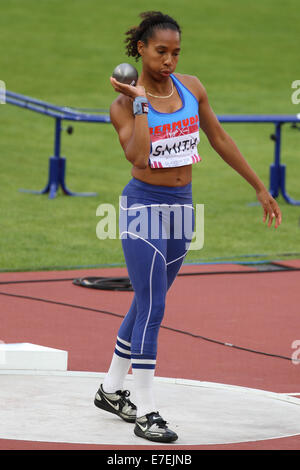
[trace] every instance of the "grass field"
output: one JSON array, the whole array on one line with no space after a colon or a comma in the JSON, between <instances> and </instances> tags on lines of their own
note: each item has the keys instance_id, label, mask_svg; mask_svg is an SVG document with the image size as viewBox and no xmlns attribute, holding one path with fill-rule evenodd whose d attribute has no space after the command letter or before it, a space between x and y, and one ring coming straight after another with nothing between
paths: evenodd
<instances>
[{"instance_id":1,"label":"grass field","mask_svg":"<svg viewBox=\"0 0 300 470\"><path fill-rule=\"evenodd\" d=\"M254 0L250 2L214 0L190 0L188 4L170 1L122 1L107 2L96 0L6 0L1 7L0 26L1 33L0 80L5 81L7 89L60 105L99 108L108 108L115 95L108 78L116 64L126 61L133 62L125 56L123 43L125 30L138 22L138 12L160 9L174 16L182 26L182 51L177 71L198 76L206 88L215 114L295 114L300 112L300 107L291 103L291 83L300 77L299 44L299 3L295 0ZM62 133L62 155L67 157L67 184L72 191L98 191L98 197L74 198L60 194L54 199L19 192L19 188L42 189L47 182L48 159L53 153L54 121L47 117L6 104L0 107L1 170L1 237L0 270L32 270L113 264L122 265L124 261L120 239L99 241L96 235L96 210L100 203L114 204L117 209L122 188L130 180L130 165L122 154L116 134L111 125L75 123L73 135ZM278 198L283 214L283 223L279 229L268 229L262 222L262 208L254 204L256 199L254 190L210 148L205 136L202 132L199 152L204 160L193 169L193 184L194 202L205 204L205 240L203 249L188 253L187 262L231 261L248 261L300 256L300 209ZM224 126L261 179L269 187L269 166L273 160L274 143L270 138L274 126L251 124L229 124ZM287 165L287 190L293 198L300 199L300 133L287 124L282 129L282 159Z\"/></svg>"}]
</instances>

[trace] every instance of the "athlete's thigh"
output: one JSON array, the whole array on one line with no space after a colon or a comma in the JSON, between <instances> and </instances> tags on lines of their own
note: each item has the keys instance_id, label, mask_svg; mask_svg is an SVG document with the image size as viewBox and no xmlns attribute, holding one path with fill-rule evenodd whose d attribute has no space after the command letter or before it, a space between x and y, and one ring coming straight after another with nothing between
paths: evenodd
<instances>
[{"instance_id":1,"label":"athlete's thigh","mask_svg":"<svg viewBox=\"0 0 300 470\"><path fill-rule=\"evenodd\" d=\"M165 295L167 286L166 257L166 240L160 239L155 240L139 237L141 236L131 234L126 237L123 234L122 241L122 245L124 254L129 277L131 281L134 290L137 297L137 304L140 297L148 298L149 289L152 289L154 298L160 295Z\"/></svg>"},{"instance_id":2,"label":"athlete's thigh","mask_svg":"<svg viewBox=\"0 0 300 470\"><path fill-rule=\"evenodd\" d=\"M167 253L166 257L167 275L167 280L168 288L170 288L182 265L190 244L193 235L194 225L194 209L190 206L181 205L172 215L170 223L170 236L167 242Z\"/></svg>"},{"instance_id":3,"label":"athlete's thigh","mask_svg":"<svg viewBox=\"0 0 300 470\"><path fill-rule=\"evenodd\" d=\"M165 230L168 230L170 235L167 238L167 248L166 263L168 265L185 256L189 248L189 246L193 236L194 224L194 211L192 207L183 205L182 206L174 207L169 215L170 221L170 225L168 228L168 219L164 220L165 224Z\"/></svg>"}]
</instances>

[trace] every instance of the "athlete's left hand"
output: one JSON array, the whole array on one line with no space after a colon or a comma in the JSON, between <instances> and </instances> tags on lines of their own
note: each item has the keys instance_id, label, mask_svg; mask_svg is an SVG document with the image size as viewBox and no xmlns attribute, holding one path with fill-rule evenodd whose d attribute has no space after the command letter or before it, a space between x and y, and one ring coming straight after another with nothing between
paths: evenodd
<instances>
[{"instance_id":1,"label":"athlete's left hand","mask_svg":"<svg viewBox=\"0 0 300 470\"><path fill-rule=\"evenodd\" d=\"M136 86L124 84L118 81L114 78L110 76L110 81L113 87L116 92L121 93L128 97L133 101L136 97L141 96L146 98L146 92L144 87L140 85L136 85Z\"/></svg>"},{"instance_id":2,"label":"athlete's left hand","mask_svg":"<svg viewBox=\"0 0 300 470\"><path fill-rule=\"evenodd\" d=\"M269 218L268 225L269 228L272 224L272 223L275 218L275 229L281 224L282 218L281 212L279 207L277 203L267 190L266 188L256 191L257 198L262 206L263 210L263 220L264 224Z\"/></svg>"}]
</instances>

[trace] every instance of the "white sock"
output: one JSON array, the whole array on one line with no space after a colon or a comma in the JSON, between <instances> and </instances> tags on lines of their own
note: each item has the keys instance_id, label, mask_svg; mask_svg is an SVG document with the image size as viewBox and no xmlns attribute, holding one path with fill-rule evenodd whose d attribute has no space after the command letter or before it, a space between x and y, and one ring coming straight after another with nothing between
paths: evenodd
<instances>
[{"instance_id":1,"label":"white sock","mask_svg":"<svg viewBox=\"0 0 300 470\"><path fill-rule=\"evenodd\" d=\"M106 393L114 393L118 390L123 390L124 381L131 365L130 344L118 338L119 344L123 343L123 347L126 347L127 349L122 348L116 344L115 352L117 350L119 354L117 354L114 352L110 366L109 370L104 379L103 388ZM120 354L126 357L121 357Z\"/></svg>"},{"instance_id":2,"label":"white sock","mask_svg":"<svg viewBox=\"0 0 300 470\"><path fill-rule=\"evenodd\" d=\"M157 411L156 409L154 393L153 389L154 369L146 369L132 368L134 386L135 396L135 402L134 402L137 407L137 416L138 418L152 412Z\"/></svg>"}]
</instances>

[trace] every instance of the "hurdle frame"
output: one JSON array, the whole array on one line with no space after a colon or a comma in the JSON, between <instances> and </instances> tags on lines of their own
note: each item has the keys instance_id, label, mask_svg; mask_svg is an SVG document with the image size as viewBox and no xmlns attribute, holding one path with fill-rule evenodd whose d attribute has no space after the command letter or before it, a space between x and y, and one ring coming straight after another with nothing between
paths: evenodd
<instances>
[{"instance_id":1,"label":"hurdle frame","mask_svg":"<svg viewBox=\"0 0 300 470\"><path fill-rule=\"evenodd\" d=\"M51 104L41 100L9 91L6 91L6 103L14 105L36 112L40 113L53 118L55 123L54 128L54 154L49 159L48 181L43 190L33 190L21 189L19 191L34 194L44 194L49 193L49 199L55 198L60 186L64 194L70 196L98 196L97 192L74 192L68 189L65 181L66 169L66 158L61 155L61 141L62 121L90 122L97 123L110 123L110 118L108 114L92 114L83 112L76 108L64 107Z\"/></svg>"},{"instance_id":2,"label":"hurdle frame","mask_svg":"<svg viewBox=\"0 0 300 470\"><path fill-rule=\"evenodd\" d=\"M270 166L269 178L269 191L273 198L277 198L281 192L281 194L287 203L294 205L300 205L300 201L296 200L289 196L286 190L286 165L281 163L281 137L282 125L286 123L300 123L300 114L295 115L228 115L218 116L219 122L232 123L272 123L275 127L275 133L270 135L273 141L274 139L274 158L273 162Z\"/></svg>"}]
</instances>

